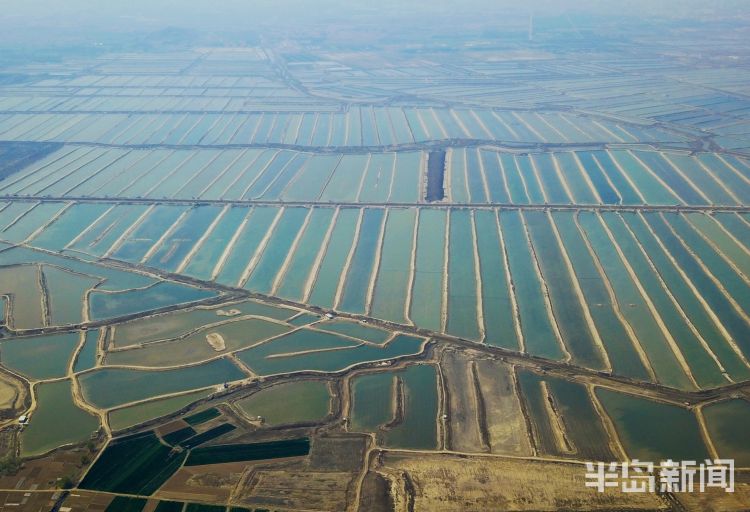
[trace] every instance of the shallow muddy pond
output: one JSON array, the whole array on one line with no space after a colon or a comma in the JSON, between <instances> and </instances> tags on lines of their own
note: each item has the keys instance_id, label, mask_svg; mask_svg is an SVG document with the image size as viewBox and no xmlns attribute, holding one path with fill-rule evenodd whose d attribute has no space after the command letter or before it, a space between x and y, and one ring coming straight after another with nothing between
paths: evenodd
<instances>
[{"instance_id":1,"label":"shallow muddy pond","mask_svg":"<svg viewBox=\"0 0 750 512\"><path fill-rule=\"evenodd\" d=\"M305 422L312 422L324 419L329 414L331 397L327 381L315 381L299 381L280 384L262 390L237 402L236 405L251 418L262 417L264 426L272 426Z\"/></svg>"},{"instance_id":2,"label":"shallow muddy pond","mask_svg":"<svg viewBox=\"0 0 750 512\"><path fill-rule=\"evenodd\" d=\"M99 426L98 419L79 408L73 403L71 391L71 384L69 380L41 384L36 387L38 407L32 414L28 425L21 434L21 447L22 455L29 456L43 453L64 444L82 442L88 440L90 436Z\"/></svg>"}]
</instances>

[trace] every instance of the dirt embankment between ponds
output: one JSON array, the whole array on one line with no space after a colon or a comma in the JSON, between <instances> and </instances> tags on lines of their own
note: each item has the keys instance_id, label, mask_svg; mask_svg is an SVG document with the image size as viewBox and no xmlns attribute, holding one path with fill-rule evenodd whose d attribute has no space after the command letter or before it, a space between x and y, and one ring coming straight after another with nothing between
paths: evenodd
<instances>
[{"instance_id":1,"label":"dirt embankment between ponds","mask_svg":"<svg viewBox=\"0 0 750 512\"><path fill-rule=\"evenodd\" d=\"M392 417L390 421L382 427L385 430L390 430L398 426L403 422L404 416L404 405L405 400L404 393L404 386L402 376L396 376L392 391L393 395L392 405L393 403Z\"/></svg>"}]
</instances>

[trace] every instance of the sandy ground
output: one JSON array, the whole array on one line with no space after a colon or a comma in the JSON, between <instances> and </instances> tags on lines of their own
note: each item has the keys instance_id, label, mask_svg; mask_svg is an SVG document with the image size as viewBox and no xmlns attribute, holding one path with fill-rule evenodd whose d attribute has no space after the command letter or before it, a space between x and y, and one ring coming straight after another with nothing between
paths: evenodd
<instances>
[{"instance_id":1,"label":"sandy ground","mask_svg":"<svg viewBox=\"0 0 750 512\"><path fill-rule=\"evenodd\" d=\"M223 337L220 333L213 332L206 334L206 340L209 345L217 352L224 351L226 347L225 341Z\"/></svg>"},{"instance_id":2,"label":"sandy ground","mask_svg":"<svg viewBox=\"0 0 750 512\"><path fill-rule=\"evenodd\" d=\"M580 464L549 462L487 456L481 457L444 455L438 456L422 453L402 453L388 452L380 459L376 469L390 480L392 497L397 511L408 510L438 512L503 510L507 511L586 510L668 509L667 503L654 494L626 494L617 489L608 489L604 494L585 486L585 466Z\"/></svg>"}]
</instances>

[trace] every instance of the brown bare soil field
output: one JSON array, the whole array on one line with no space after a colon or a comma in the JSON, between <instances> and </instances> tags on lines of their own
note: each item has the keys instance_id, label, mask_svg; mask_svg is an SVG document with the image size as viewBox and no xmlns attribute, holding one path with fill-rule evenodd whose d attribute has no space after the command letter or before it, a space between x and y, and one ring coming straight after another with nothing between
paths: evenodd
<instances>
[{"instance_id":1,"label":"brown bare soil field","mask_svg":"<svg viewBox=\"0 0 750 512\"><path fill-rule=\"evenodd\" d=\"M55 501L53 498L54 492L29 493L18 491L0 491L0 510L37 511L50 510ZM78 510L87 510L85 509L75 509Z\"/></svg>"},{"instance_id":2,"label":"brown bare soil field","mask_svg":"<svg viewBox=\"0 0 750 512\"><path fill-rule=\"evenodd\" d=\"M186 466L179 469L162 487L155 496L164 499L198 501L212 503L226 503L238 482L249 463L243 462L219 464L205 466Z\"/></svg>"},{"instance_id":3,"label":"brown bare soil field","mask_svg":"<svg viewBox=\"0 0 750 512\"><path fill-rule=\"evenodd\" d=\"M448 389L448 422L450 444L449 448L456 451L471 452L481 452L485 451L477 415L478 410L474 382L471 370L470 362L463 353L446 350L443 354L440 362L445 380L445 385Z\"/></svg>"},{"instance_id":4,"label":"brown bare soil field","mask_svg":"<svg viewBox=\"0 0 750 512\"><path fill-rule=\"evenodd\" d=\"M712 512L732 512L747 511L750 503L750 472L736 472L735 477L735 487L734 492L730 493L718 488L712 488L706 489L704 493L697 492L681 494L676 494L676 500L689 511Z\"/></svg>"},{"instance_id":5,"label":"brown bare soil field","mask_svg":"<svg viewBox=\"0 0 750 512\"><path fill-rule=\"evenodd\" d=\"M4 372L0 372L0 419L11 418L17 415L19 410L24 409L24 403L28 397L28 392L27 388L22 381Z\"/></svg>"},{"instance_id":6,"label":"brown bare soil field","mask_svg":"<svg viewBox=\"0 0 750 512\"><path fill-rule=\"evenodd\" d=\"M89 491L75 490L70 493L66 499L63 506L68 507L74 511L87 512L103 512L114 498L114 496L107 494L103 494ZM147 507L144 511L145 512L149 509Z\"/></svg>"},{"instance_id":7,"label":"brown bare soil field","mask_svg":"<svg viewBox=\"0 0 750 512\"><path fill-rule=\"evenodd\" d=\"M506 511L553 511L557 510L604 511L620 510L624 511L667 510L669 505L662 498L653 494L626 494L617 489L609 489L604 494L585 486L585 466L579 464L503 458L499 457L437 455L389 452L379 459L375 470L387 476L391 481L391 496L396 504L395 511L407 510L436 512L501 510Z\"/></svg>"},{"instance_id":8,"label":"brown bare soil field","mask_svg":"<svg viewBox=\"0 0 750 512\"><path fill-rule=\"evenodd\" d=\"M485 408L486 420L488 427L492 453L516 455L531 455L532 451L527 433L527 429L520 403L516 395L512 374L509 366L498 361L476 360L477 374Z\"/></svg>"},{"instance_id":9,"label":"brown bare soil field","mask_svg":"<svg viewBox=\"0 0 750 512\"><path fill-rule=\"evenodd\" d=\"M377 472L368 472L362 483L361 497L358 508L359 512L390 512L394 510L394 504L390 494L390 481Z\"/></svg>"},{"instance_id":10,"label":"brown bare soil field","mask_svg":"<svg viewBox=\"0 0 750 512\"><path fill-rule=\"evenodd\" d=\"M348 489L355 474L347 472L319 472L307 470L281 469L277 470L265 469L256 469L248 478L239 494L237 503L244 505L326 511L331 510L345 510L347 505Z\"/></svg>"},{"instance_id":11,"label":"brown bare soil field","mask_svg":"<svg viewBox=\"0 0 750 512\"><path fill-rule=\"evenodd\" d=\"M82 463L82 457L93 457L85 447L66 450L58 450L46 457L24 461L22 467L14 474L0 476L0 489L58 489L59 480L63 475L75 480L83 471L85 467Z\"/></svg>"},{"instance_id":12,"label":"brown bare soil field","mask_svg":"<svg viewBox=\"0 0 750 512\"><path fill-rule=\"evenodd\" d=\"M362 466L362 461L366 450L368 437L362 435L352 434L343 435L331 434L333 435L316 437L311 451L309 464L311 469L322 471L359 471Z\"/></svg>"},{"instance_id":13,"label":"brown bare soil field","mask_svg":"<svg viewBox=\"0 0 750 512\"><path fill-rule=\"evenodd\" d=\"M163 436L190 426L186 422L180 419L162 425L155 429L157 433L161 436Z\"/></svg>"}]
</instances>

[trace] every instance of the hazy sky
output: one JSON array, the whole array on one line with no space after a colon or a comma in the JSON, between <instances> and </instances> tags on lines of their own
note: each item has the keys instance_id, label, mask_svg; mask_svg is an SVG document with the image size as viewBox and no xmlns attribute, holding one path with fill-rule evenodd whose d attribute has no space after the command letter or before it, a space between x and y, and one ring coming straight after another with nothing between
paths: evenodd
<instances>
[{"instance_id":1,"label":"hazy sky","mask_svg":"<svg viewBox=\"0 0 750 512\"><path fill-rule=\"evenodd\" d=\"M598 15L650 18L665 16L688 17L704 20L713 16L726 17L737 15L747 16L749 0L523 0L322 0L2 0L0 12L0 43L43 45L48 41L53 42L63 34L79 39L92 39L99 33L146 32L171 27L187 28L216 33L242 32L259 33L269 28L318 27L334 21L330 26L341 28L349 21L352 31L360 24L377 27L378 23L390 29L413 26L428 28L439 24L425 20L444 21L458 32L467 25L466 20L473 18L486 25L500 29L532 11L538 16L568 12Z\"/></svg>"},{"instance_id":2,"label":"hazy sky","mask_svg":"<svg viewBox=\"0 0 750 512\"><path fill-rule=\"evenodd\" d=\"M195 25L220 20L231 24L252 23L254 18L261 16L288 17L300 19L321 13L336 13L344 14L348 11L377 10L386 14L418 10L427 13L432 11L485 12L496 14L506 11L522 11L532 9L540 13L573 10L600 14L700 16L709 11L729 15L747 10L748 0L524 0L414 0L349 0L3 0L1 17L32 19L56 17L61 20L74 22L75 18L90 20L99 19L106 23L121 18L149 19L163 23Z\"/></svg>"}]
</instances>

